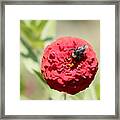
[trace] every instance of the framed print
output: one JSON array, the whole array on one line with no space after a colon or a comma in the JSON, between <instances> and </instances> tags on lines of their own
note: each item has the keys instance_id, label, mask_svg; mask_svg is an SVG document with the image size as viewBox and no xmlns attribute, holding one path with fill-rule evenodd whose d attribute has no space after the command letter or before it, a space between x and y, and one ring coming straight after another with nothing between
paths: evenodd
<instances>
[{"instance_id":1,"label":"framed print","mask_svg":"<svg viewBox=\"0 0 120 120\"><path fill-rule=\"evenodd\" d=\"M1 5L2 9L1 16L1 53L2 51L1 61L1 118L6 119L59 119L81 119L119 119L119 63L118 59L119 55L119 2L117 1L51 1L6 1L2 1Z\"/></svg>"}]
</instances>

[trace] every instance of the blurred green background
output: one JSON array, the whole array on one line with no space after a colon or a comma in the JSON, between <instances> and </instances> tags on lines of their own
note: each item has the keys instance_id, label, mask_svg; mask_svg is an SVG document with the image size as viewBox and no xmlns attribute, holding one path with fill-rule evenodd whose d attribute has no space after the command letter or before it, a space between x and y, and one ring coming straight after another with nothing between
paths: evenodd
<instances>
[{"instance_id":1,"label":"blurred green background","mask_svg":"<svg viewBox=\"0 0 120 120\"><path fill-rule=\"evenodd\" d=\"M44 80L40 72L40 64L42 55L44 50L46 46L52 42L57 38L61 36L68 36L79 37L84 39L88 41L93 47L96 52L98 60L99 62L100 58L100 21L98 20L21 20L20 23L20 98L23 100L64 100L64 96L63 93L57 91L49 88L49 87ZM66 97L67 100L100 100L100 74L99 69L94 80L90 86L86 89L74 95L71 95L67 94Z\"/></svg>"}]
</instances>

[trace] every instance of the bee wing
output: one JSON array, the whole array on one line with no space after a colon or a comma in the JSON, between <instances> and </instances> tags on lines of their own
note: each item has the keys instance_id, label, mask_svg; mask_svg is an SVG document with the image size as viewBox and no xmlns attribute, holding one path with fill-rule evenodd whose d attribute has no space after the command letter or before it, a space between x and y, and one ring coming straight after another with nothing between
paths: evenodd
<instances>
[{"instance_id":1,"label":"bee wing","mask_svg":"<svg viewBox=\"0 0 120 120\"><path fill-rule=\"evenodd\" d=\"M85 49L89 48L88 47L87 43L85 46Z\"/></svg>"}]
</instances>

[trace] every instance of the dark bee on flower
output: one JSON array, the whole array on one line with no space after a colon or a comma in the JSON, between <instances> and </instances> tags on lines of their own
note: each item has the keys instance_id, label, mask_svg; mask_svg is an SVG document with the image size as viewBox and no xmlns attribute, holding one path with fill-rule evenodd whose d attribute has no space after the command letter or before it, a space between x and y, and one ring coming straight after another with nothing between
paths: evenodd
<instances>
[{"instance_id":1,"label":"dark bee on flower","mask_svg":"<svg viewBox=\"0 0 120 120\"><path fill-rule=\"evenodd\" d=\"M81 59L83 56L84 51L89 47L86 45L82 45L84 46L79 47L76 49L72 49L70 50L74 50L74 51L71 56L73 58L77 61L81 60Z\"/></svg>"},{"instance_id":2,"label":"dark bee on flower","mask_svg":"<svg viewBox=\"0 0 120 120\"><path fill-rule=\"evenodd\" d=\"M74 67L74 65L75 65L77 61L79 61L83 58L85 50L89 47L87 45L83 45L83 46L76 48L78 49L73 49L73 48L69 50L75 50L71 53L73 54L70 56L71 57L66 60L71 60L72 57L73 59L72 63L68 64L69 67Z\"/></svg>"}]
</instances>

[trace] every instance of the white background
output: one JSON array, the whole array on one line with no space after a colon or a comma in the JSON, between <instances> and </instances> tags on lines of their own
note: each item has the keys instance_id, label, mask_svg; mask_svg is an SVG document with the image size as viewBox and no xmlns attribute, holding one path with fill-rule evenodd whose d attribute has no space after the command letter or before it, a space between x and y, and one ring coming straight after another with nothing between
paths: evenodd
<instances>
[{"instance_id":1,"label":"white background","mask_svg":"<svg viewBox=\"0 0 120 120\"><path fill-rule=\"evenodd\" d=\"M69 6L63 5L10 5L6 5L5 8L5 114L8 115L114 115L115 113L115 6L113 5L67 5ZM20 19L30 19L41 20L45 19L50 20L100 20L100 87L101 85L100 91L101 95L99 100L68 100L64 101L56 100L48 101L50 100L20 100Z\"/></svg>"}]
</instances>

